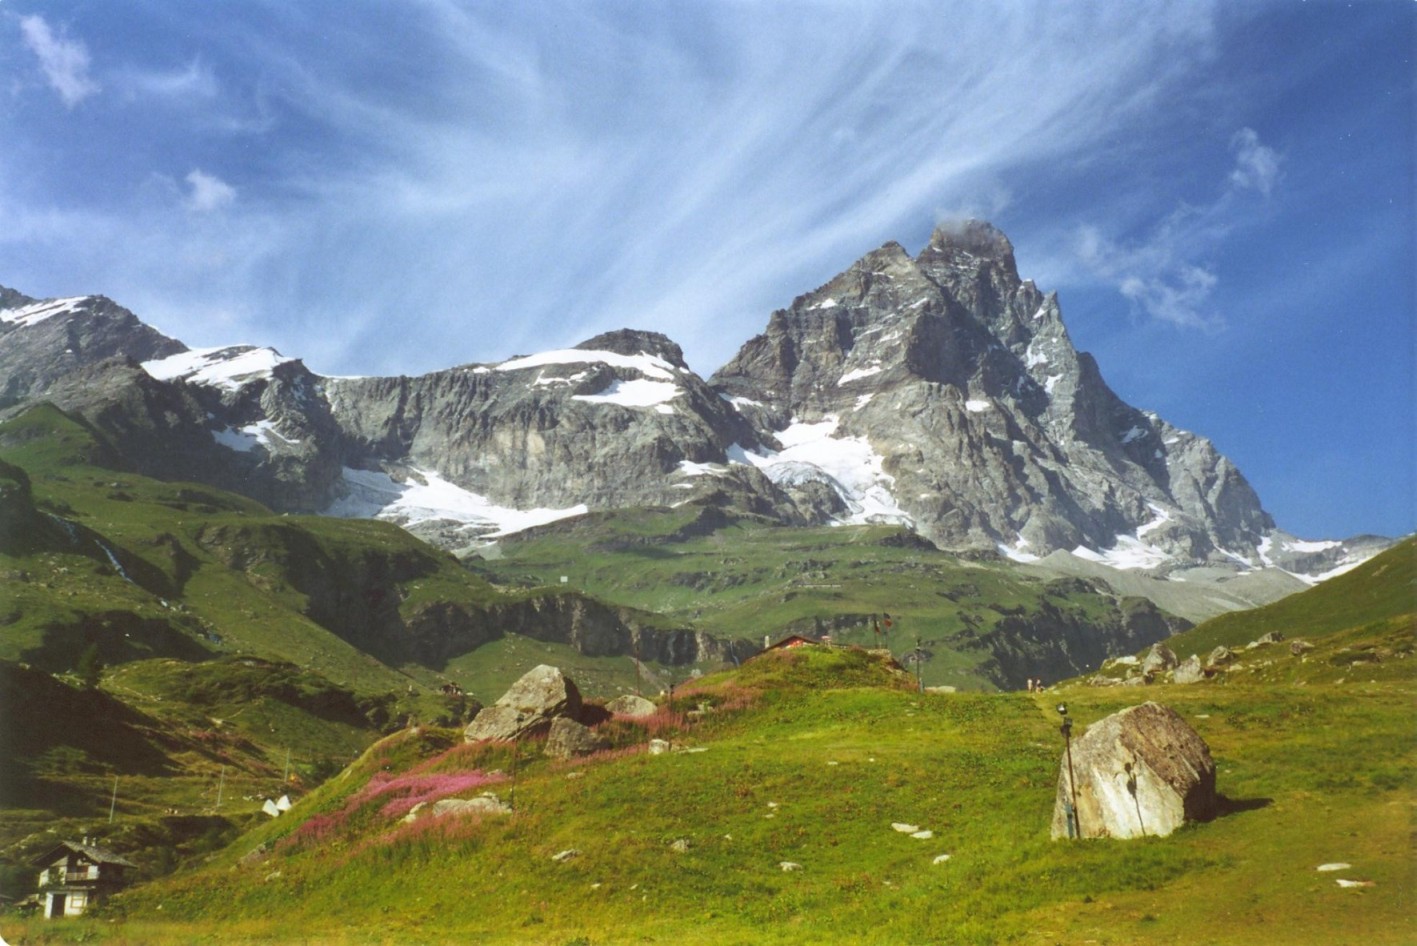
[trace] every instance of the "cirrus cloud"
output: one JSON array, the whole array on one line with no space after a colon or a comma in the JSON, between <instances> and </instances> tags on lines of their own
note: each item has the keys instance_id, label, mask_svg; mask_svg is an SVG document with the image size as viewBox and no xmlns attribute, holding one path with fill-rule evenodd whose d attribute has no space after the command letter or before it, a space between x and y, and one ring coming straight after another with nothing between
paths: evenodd
<instances>
[{"instance_id":1,"label":"cirrus cloud","mask_svg":"<svg viewBox=\"0 0 1417 946\"><path fill-rule=\"evenodd\" d=\"M71 109L84 99L100 91L100 85L89 76L90 56L83 41L66 38L62 33L56 33L44 18L38 15L27 15L19 20L26 45L37 57L48 84L59 94L65 105Z\"/></svg>"}]
</instances>

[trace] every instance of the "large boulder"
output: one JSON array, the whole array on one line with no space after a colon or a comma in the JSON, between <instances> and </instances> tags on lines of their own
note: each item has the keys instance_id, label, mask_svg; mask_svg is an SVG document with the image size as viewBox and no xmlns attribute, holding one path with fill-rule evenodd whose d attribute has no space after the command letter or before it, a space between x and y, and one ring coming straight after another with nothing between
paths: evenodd
<instances>
[{"instance_id":1,"label":"large boulder","mask_svg":"<svg viewBox=\"0 0 1417 946\"><path fill-rule=\"evenodd\" d=\"M553 758L568 759L585 755L608 748L609 742L584 725L572 719L561 717L552 721L543 753Z\"/></svg>"},{"instance_id":2,"label":"large boulder","mask_svg":"<svg viewBox=\"0 0 1417 946\"><path fill-rule=\"evenodd\" d=\"M614 715L635 718L640 718L652 715L656 712L657 708L653 702L640 696L626 693L611 700L606 705L606 709Z\"/></svg>"},{"instance_id":3,"label":"large boulder","mask_svg":"<svg viewBox=\"0 0 1417 946\"><path fill-rule=\"evenodd\" d=\"M1152 701L1120 711L1091 725L1062 758L1052 825L1052 838L1166 836L1186 821L1210 819L1216 811L1215 766L1205 741L1173 710ZM1069 818L1073 797L1077 800L1075 820Z\"/></svg>"},{"instance_id":4,"label":"large boulder","mask_svg":"<svg viewBox=\"0 0 1417 946\"><path fill-rule=\"evenodd\" d=\"M1141 672L1143 677L1149 679L1176 667L1179 661L1174 651L1160 643L1156 643L1151 648L1142 662Z\"/></svg>"},{"instance_id":5,"label":"large boulder","mask_svg":"<svg viewBox=\"0 0 1417 946\"><path fill-rule=\"evenodd\" d=\"M547 730L557 717L574 717L580 713L582 705L581 696L575 684L555 667L540 664L523 676L492 706L483 708L465 729L465 741L470 742L489 740L510 740Z\"/></svg>"},{"instance_id":6,"label":"large boulder","mask_svg":"<svg viewBox=\"0 0 1417 946\"><path fill-rule=\"evenodd\" d=\"M1204 669L1198 656L1192 654L1188 659L1179 663L1173 671L1173 682L1179 684L1188 684L1200 682L1205 678Z\"/></svg>"}]
</instances>

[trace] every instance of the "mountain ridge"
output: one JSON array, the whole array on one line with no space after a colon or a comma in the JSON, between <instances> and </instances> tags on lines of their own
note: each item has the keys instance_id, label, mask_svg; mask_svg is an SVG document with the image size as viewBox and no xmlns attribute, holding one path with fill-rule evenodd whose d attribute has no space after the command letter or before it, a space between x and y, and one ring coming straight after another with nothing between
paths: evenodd
<instances>
[{"instance_id":1,"label":"mountain ridge","mask_svg":"<svg viewBox=\"0 0 1417 946\"><path fill-rule=\"evenodd\" d=\"M8 410L43 397L89 418L147 455L181 453L188 477L236 489L282 510L386 517L443 547L466 552L512 530L595 509L705 502L791 524L890 522L906 524L941 548L990 549L1024 563L1059 553L1156 576L1198 566L1243 572L1276 567L1309 579L1359 562L1383 541L1304 542L1278 529L1239 470L1206 439L1124 403L1106 384L1095 359L1072 346L1057 297L1020 278L1008 237L985 221L940 226L915 258L894 241L868 253L841 273L770 315L766 328L706 381L687 367L680 347L662 333L625 329L592 337L576 347L404 377L326 378L272 349L245 345L191 351L100 296L40 302L8 289L0 316L0 372Z\"/></svg>"}]
</instances>

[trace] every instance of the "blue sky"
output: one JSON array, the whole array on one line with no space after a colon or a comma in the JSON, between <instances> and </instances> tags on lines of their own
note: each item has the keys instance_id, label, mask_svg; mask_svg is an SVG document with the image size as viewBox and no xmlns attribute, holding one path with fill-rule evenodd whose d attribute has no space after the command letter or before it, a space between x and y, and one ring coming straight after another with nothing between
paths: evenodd
<instances>
[{"instance_id":1,"label":"blue sky","mask_svg":"<svg viewBox=\"0 0 1417 946\"><path fill-rule=\"evenodd\" d=\"M1076 345L1095 354L1109 383L1128 401L1209 437L1241 467L1281 526L1306 538L1414 530L1414 51L1417 5L1407 0L1158 3L576 2L180 2L176 0L0 0L0 283L39 297L103 292L188 344L267 343L327 374L407 374L569 345L623 325L667 332L707 376L778 309L889 239L918 251L937 221L969 215L991 219L1013 239L1022 275L1058 292Z\"/></svg>"}]
</instances>

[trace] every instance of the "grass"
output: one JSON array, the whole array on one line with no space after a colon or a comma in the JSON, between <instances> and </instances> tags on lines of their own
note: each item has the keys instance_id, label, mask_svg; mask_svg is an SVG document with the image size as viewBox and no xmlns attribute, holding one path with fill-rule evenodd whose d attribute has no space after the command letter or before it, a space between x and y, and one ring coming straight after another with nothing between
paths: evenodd
<instances>
[{"instance_id":1,"label":"grass","mask_svg":"<svg viewBox=\"0 0 1417 946\"><path fill-rule=\"evenodd\" d=\"M475 567L498 582L538 587L558 586L561 580L599 599L644 610L725 638L776 639L791 633L830 634L835 642L887 647L901 656L914 651L918 638L923 646L925 683L988 690L1021 685L1025 676L1069 677L1106 655L1109 641L1123 638L1133 611L1144 603L1120 598L1101 585L1076 579L1047 581L1025 576L1006 562L964 559L936 550L895 526L787 528L750 520L712 517L703 508L685 507L600 513L558 523L503 542ZM1071 636L1072 646L1056 647L1057 639Z\"/></svg>"},{"instance_id":2,"label":"grass","mask_svg":"<svg viewBox=\"0 0 1417 946\"><path fill-rule=\"evenodd\" d=\"M1203 656L1216 646L1238 647L1276 630L1288 638L1320 638L1365 625L1379 625L1406 617L1409 622L1417 607L1417 536L1403 541L1347 573L1328 580L1311 589L1256 609L1222 615L1179 635L1169 644L1179 653L1197 653Z\"/></svg>"},{"instance_id":3,"label":"grass","mask_svg":"<svg viewBox=\"0 0 1417 946\"><path fill-rule=\"evenodd\" d=\"M1152 687L1143 695L1175 707L1210 743L1228 813L1164 839L1067 843L1047 839L1060 751L1052 704L1065 697L1080 726L1139 700L1137 693L1075 686L1057 694L915 694L866 656L836 653L763 657L734 674L708 676L681 695L686 704L717 706L672 736L686 750L652 757L630 744L597 760L553 764L523 746L510 817L403 823L358 800L406 774L488 771L507 765L508 747L459 747L456 732L425 730L390 737L279 821L265 824L225 851L210 867L130 891L89 923L61 929L36 922L4 930L24 942L71 942L82 933L113 943L240 942L429 943L463 939L488 943L1045 943L1094 940L1104 943L1406 943L1415 936L1409 839L1415 757L1410 728L1411 668L1402 680L1349 686L1242 684ZM351 809L362 813L340 840L317 846L277 844L310 817ZM1354 864L1343 876L1374 881L1371 887L1347 891L1313 868L1335 860ZM891 830L897 820L934 831L927 841ZM259 863L239 859L263 843L270 850ZM580 854L557 864L551 856L570 848Z\"/></svg>"}]
</instances>

